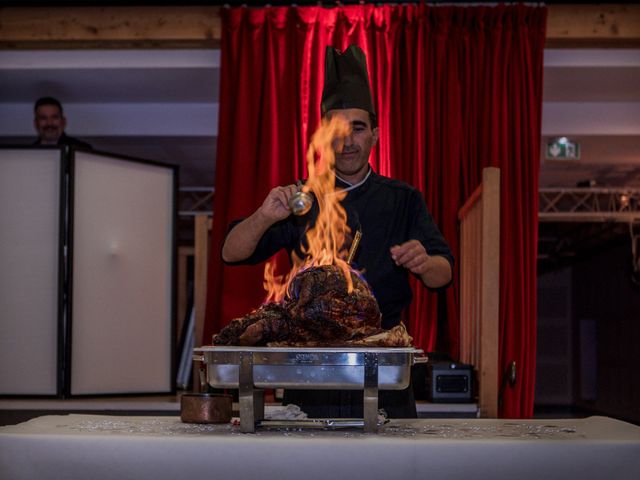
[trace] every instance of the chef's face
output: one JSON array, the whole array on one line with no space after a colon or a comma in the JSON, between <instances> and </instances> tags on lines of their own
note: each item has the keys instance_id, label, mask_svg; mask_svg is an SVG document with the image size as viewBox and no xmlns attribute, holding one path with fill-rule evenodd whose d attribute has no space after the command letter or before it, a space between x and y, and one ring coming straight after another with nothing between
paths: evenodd
<instances>
[{"instance_id":1,"label":"chef's face","mask_svg":"<svg viewBox=\"0 0 640 480\"><path fill-rule=\"evenodd\" d=\"M34 125L40 137L41 144L56 144L65 129L66 124L66 120L58 106L49 104L39 105L35 112Z\"/></svg>"},{"instance_id":2,"label":"chef's face","mask_svg":"<svg viewBox=\"0 0 640 480\"><path fill-rule=\"evenodd\" d=\"M330 118L335 115L341 116L351 127L351 133L342 139L337 139L334 143L334 149L336 152L336 161L335 168L338 176L352 183L356 183L364 179L368 171L368 165L370 153L373 146L377 143L378 137L378 128L372 128L370 115L367 111L360 109L340 109L327 112L327 117ZM340 143L342 143L342 147L340 150Z\"/></svg>"}]
</instances>

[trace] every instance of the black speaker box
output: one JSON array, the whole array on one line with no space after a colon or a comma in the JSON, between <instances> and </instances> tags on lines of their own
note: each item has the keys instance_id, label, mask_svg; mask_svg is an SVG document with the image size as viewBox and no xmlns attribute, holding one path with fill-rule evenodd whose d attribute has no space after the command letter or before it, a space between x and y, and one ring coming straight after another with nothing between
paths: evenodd
<instances>
[{"instance_id":1,"label":"black speaker box","mask_svg":"<svg viewBox=\"0 0 640 480\"><path fill-rule=\"evenodd\" d=\"M437 403L469 403L474 401L473 394L474 390L473 379L473 366L450 361L435 361L427 363L427 398L430 402Z\"/></svg>"}]
</instances>

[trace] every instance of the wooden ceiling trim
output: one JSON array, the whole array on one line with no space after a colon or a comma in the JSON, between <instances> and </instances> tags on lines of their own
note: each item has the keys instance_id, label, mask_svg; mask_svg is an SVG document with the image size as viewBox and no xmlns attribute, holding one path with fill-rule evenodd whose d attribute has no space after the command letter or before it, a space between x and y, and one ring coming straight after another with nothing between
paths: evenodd
<instances>
[{"instance_id":1,"label":"wooden ceiling trim","mask_svg":"<svg viewBox=\"0 0 640 480\"><path fill-rule=\"evenodd\" d=\"M106 7L0 7L0 49L116 48L204 48L219 47L221 35L220 6L133 6L125 7L110 6ZM640 4L554 4L548 6L547 47L556 48L640 47Z\"/></svg>"},{"instance_id":2,"label":"wooden ceiling trim","mask_svg":"<svg viewBox=\"0 0 640 480\"><path fill-rule=\"evenodd\" d=\"M550 48L604 48L608 47L615 48L640 47L640 4L581 4L577 5L567 4L548 5L547 36L546 46Z\"/></svg>"},{"instance_id":3,"label":"wooden ceiling trim","mask_svg":"<svg viewBox=\"0 0 640 480\"><path fill-rule=\"evenodd\" d=\"M216 6L165 6L159 7L132 6L128 7L12 7L0 8L0 48L29 48L44 49L77 48L207 48L219 46L221 31L220 7Z\"/></svg>"}]
</instances>

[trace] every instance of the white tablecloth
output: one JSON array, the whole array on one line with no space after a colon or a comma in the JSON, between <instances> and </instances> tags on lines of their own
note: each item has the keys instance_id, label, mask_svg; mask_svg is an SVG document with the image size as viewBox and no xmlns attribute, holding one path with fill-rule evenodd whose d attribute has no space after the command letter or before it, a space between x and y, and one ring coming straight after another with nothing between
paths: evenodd
<instances>
[{"instance_id":1,"label":"white tablecloth","mask_svg":"<svg viewBox=\"0 0 640 480\"><path fill-rule=\"evenodd\" d=\"M378 434L366 434L359 430L338 431L260 430L254 434L241 434L238 426L182 424L178 417L131 417L86 415L43 416L15 426L0 427L0 480L84 479L240 479L315 480L423 479L474 480L481 478L501 479L640 479L640 427L605 417L578 419L513 421L480 419L391 421Z\"/></svg>"}]
</instances>

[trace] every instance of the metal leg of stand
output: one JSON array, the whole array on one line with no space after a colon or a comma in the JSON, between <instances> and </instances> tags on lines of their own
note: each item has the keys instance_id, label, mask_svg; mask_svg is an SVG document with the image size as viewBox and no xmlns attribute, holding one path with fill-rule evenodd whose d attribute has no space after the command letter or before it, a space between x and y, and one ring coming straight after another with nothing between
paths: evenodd
<instances>
[{"instance_id":1,"label":"metal leg of stand","mask_svg":"<svg viewBox=\"0 0 640 480\"><path fill-rule=\"evenodd\" d=\"M253 375L253 354L249 352L241 352L239 360L239 399L240 421L240 430L244 433L255 433L255 427L256 417Z\"/></svg>"},{"instance_id":2,"label":"metal leg of stand","mask_svg":"<svg viewBox=\"0 0 640 480\"><path fill-rule=\"evenodd\" d=\"M254 413L254 421L257 422L264 420L265 402L265 397L263 389L254 389L253 395Z\"/></svg>"},{"instance_id":3,"label":"metal leg of stand","mask_svg":"<svg viewBox=\"0 0 640 480\"><path fill-rule=\"evenodd\" d=\"M374 433L378 431L377 417L378 413L378 353L366 352L364 359L364 403L363 407L364 413L364 432L370 433Z\"/></svg>"}]
</instances>

